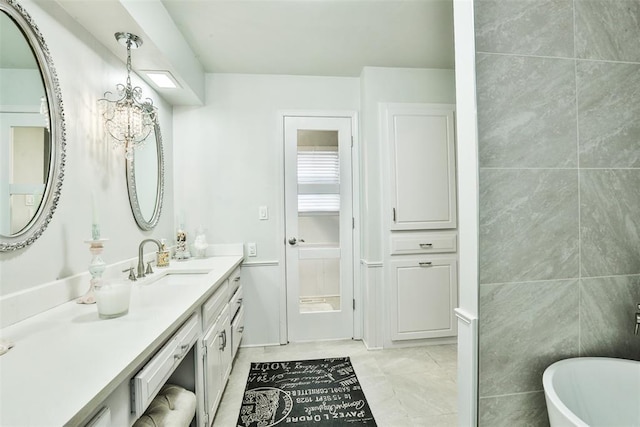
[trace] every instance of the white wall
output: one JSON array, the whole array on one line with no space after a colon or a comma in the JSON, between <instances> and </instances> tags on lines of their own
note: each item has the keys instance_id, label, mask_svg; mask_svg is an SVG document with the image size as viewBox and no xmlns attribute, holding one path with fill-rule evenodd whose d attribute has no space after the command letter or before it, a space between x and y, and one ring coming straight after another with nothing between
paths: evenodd
<instances>
[{"instance_id":1,"label":"white wall","mask_svg":"<svg viewBox=\"0 0 640 427\"><path fill-rule=\"evenodd\" d=\"M171 237L173 226L172 112L170 107L136 76L132 76L133 84L142 86L144 95L152 98L159 107L166 161L165 199L162 218L154 232L143 232L138 229L130 209L127 192L124 155L106 143L96 102L106 90L113 90L116 83L123 83L126 78L126 67L64 13L55 2L34 2L30 0L21 0L21 4L31 15L44 37L51 53L60 83L65 113L67 136L67 158L60 202L51 222L42 236L33 244L22 250L0 254L0 296L32 288L40 284L86 272L90 259L88 246L83 242L91 237L91 192L95 191L99 207L103 238L109 238L103 256L104 261L109 264L136 256L138 243L145 237Z\"/></svg>"},{"instance_id":2,"label":"white wall","mask_svg":"<svg viewBox=\"0 0 640 427\"><path fill-rule=\"evenodd\" d=\"M284 261L281 256L283 242L282 169L283 144L281 140L280 112L296 110L359 110L359 78L221 74L209 74L206 78L206 103L204 107L176 107L174 111L175 169L181 171L175 178L176 212L184 211L186 231L192 236L199 225L204 227L208 241L218 243L257 242L257 258L247 258L248 263L259 263L246 268L247 274L243 278L247 303L246 334L243 340L243 345L274 344L279 342L280 310L280 293L284 284ZM258 206L268 206L270 219L262 222L258 219Z\"/></svg>"}]
</instances>

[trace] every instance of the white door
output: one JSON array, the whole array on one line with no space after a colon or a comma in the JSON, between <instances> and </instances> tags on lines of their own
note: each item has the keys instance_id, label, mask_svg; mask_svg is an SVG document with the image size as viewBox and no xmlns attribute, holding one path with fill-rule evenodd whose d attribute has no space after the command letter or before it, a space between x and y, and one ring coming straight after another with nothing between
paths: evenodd
<instances>
[{"instance_id":1,"label":"white door","mask_svg":"<svg viewBox=\"0 0 640 427\"><path fill-rule=\"evenodd\" d=\"M351 117L300 117L284 116L285 225L287 310L287 328L288 340L292 342L353 337L353 240L351 153L352 149L352 128Z\"/></svg>"}]
</instances>

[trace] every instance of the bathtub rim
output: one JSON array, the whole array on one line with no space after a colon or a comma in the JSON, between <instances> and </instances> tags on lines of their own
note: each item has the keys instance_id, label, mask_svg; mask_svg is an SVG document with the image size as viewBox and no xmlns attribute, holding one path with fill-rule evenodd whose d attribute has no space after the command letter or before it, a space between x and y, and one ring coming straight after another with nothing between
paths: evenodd
<instances>
[{"instance_id":1,"label":"bathtub rim","mask_svg":"<svg viewBox=\"0 0 640 427\"><path fill-rule=\"evenodd\" d=\"M599 361L620 363L636 365L640 365L640 361L622 358L604 357L573 357L554 362L545 369L543 373L543 389L545 397L547 401L547 412L549 415L549 400L555 406L554 410L558 411L578 427L588 427L590 426L565 405L556 392L553 386L553 378L556 371L566 364L570 364L581 363L591 361Z\"/></svg>"}]
</instances>

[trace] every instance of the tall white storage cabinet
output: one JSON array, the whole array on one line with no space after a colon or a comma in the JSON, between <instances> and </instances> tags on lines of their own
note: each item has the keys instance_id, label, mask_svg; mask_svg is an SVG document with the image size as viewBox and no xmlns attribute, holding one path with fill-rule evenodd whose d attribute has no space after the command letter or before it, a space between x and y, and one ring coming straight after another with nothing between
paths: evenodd
<instances>
[{"instance_id":1,"label":"tall white storage cabinet","mask_svg":"<svg viewBox=\"0 0 640 427\"><path fill-rule=\"evenodd\" d=\"M458 331L453 309L457 306L458 283L457 276L457 248L456 175L454 123L454 106L437 104L385 104L380 104L382 140L388 159L385 171L385 203L386 229L385 272L388 300L386 345L413 340L454 337Z\"/></svg>"}]
</instances>

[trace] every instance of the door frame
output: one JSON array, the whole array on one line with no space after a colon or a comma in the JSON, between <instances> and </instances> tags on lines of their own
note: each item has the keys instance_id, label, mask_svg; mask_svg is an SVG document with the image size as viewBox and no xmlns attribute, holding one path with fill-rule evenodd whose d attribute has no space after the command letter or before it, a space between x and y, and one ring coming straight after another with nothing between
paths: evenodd
<instances>
[{"instance_id":1,"label":"door frame","mask_svg":"<svg viewBox=\"0 0 640 427\"><path fill-rule=\"evenodd\" d=\"M360 238L360 158L359 127L358 112L350 110L282 110L278 113L278 138L277 151L279 183L278 193L280 213L278 227L279 266L280 286L279 328L280 344L288 344L287 315L286 251L285 199L284 152L285 148L284 131L284 125L285 117L338 118L349 118L351 122L353 141L351 161L352 183L352 214L355 221L352 236L353 297L355 301L355 307L353 313L353 339L362 339L363 329L363 313L362 308L363 302L361 285L360 262L361 255Z\"/></svg>"}]
</instances>

